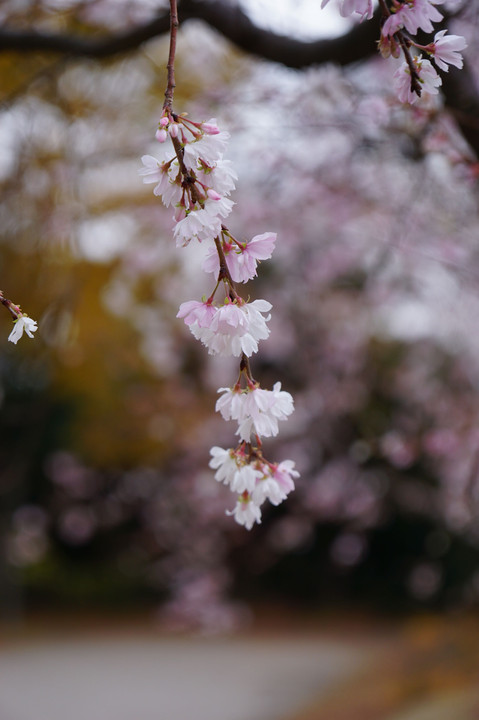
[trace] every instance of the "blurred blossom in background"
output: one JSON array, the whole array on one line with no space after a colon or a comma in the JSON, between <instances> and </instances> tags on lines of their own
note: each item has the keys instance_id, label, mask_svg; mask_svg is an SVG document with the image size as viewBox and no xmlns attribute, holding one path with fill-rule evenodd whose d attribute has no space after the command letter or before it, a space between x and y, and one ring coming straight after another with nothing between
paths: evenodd
<instances>
[{"instance_id":1,"label":"blurred blossom in background","mask_svg":"<svg viewBox=\"0 0 479 720\"><path fill-rule=\"evenodd\" d=\"M254 360L254 373L267 388L281 376L283 388L296 394L296 410L278 442L267 441L278 461L294 456L302 477L287 507L272 508L249 535L223 513L229 495L208 470L208 447L229 445L234 431L214 415L217 386L231 383L232 365L206 355L175 316L180 302L204 293L203 247L175 248L169 214L138 178L139 156L157 150L152 140L160 111L167 37L156 38L130 54L106 60L58 60L46 54L1 53L0 254L4 291L40 322L35 342L8 347L9 319L5 314L0 367L0 545L1 611L7 620L41 611L147 610L166 628L224 632L244 627L252 617L251 608L271 604L312 611L343 608L347 612L464 610L476 607L479 590L479 458L478 249L477 166L451 118L434 107L399 106L391 93L391 69L375 59L343 69L329 65L298 72L247 57L202 23L187 23L180 33L175 108L198 118L214 117L232 135L229 153L240 175L231 228L240 239L270 230L279 233L274 259L261 265L253 293L274 303L270 336ZM55 30L83 23L87 33L122 28L154 15L159 3L127 3L120 14L104 3L34 3L25 10L7 2L1 10L4 22ZM459 21L473 67L478 43ZM244 4L259 25L262 5ZM343 20L326 32L344 32L350 23Z\"/></svg>"},{"instance_id":2,"label":"blurred blossom in background","mask_svg":"<svg viewBox=\"0 0 479 720\"><path fill-rule=\"evenodd\" d=\"M283 389L295 395L295 411L278 440L266 439L268 457L294 458L301 476L287 504L270 508L250 534L225 515L231 495L208 467L210 446L230 447L235 427L214 413L218 387L230 385L236 365L207 355L176 316L180 303L205 293L202 244L176 249L169 215L137 174L141 155L158 151L153 139L161 108L168 38L155 38L128 54L101 60L15 52L0 52L0 262L3 290L40 323L35 340L11 345L8 312L0 320L0 626L5 643L0 652L0 716L78 720L101 710L103 719L227 720L331 717L412 720L408 708L424 717L472 719L477 709L477 629L474 618L479 592L479 343L476 329L479 306L477 162L439 97L411 108L398 105L391 87L392 67L375 58L340 69L330 64L296 71L243 54L205 24L194 21L180 29L174 109L199 119L215 118L231 135L228 153L240 176L230 228L241 241L268 230L279 234L273 259L260 264L250 299L265 297L273 303L270 335L253 359L254 376L267 388L280 378ZM62 0L20 3L7 0L0 9L5 26L97 35L122 31L153 18L167 3ZM280 3L241 3L257 25L309 39L346 32L352 23L339 17L333 2L322 12L318 2ZM473 3L450 24L467 39L470 68L479 67Z\"/></svg>"}]
</instances>

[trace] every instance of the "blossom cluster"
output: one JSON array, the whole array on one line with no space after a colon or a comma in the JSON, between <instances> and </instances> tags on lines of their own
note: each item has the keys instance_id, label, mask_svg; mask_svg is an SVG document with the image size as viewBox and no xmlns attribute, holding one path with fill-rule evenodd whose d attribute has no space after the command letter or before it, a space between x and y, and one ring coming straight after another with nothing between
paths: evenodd
<instances>
[{"instance_id":1,"label":"blossom cluster","mask_svg":"<svg viewBox=\"0 0 479 720\"><path fill-rule=\"evenodd\" d=\"M275 383L272 390L263 389L251 374L250 357L258 351L258 343L268 337L271 303L263 299L250 300L239 295L238 286L256 277L259 262L270 258L275 247L276 233L266 232L246 240L237 240L223 223L235 204L230 198L237 176L229 161L223 157L229 134L220 131L214 118L206 122L194 122L185 115L176 115L166 104L155 135L161 147L159 157L143 155L141 173L144 183L155 183L154 194L161 198L165 206L174 208L174 237L178 247L185 247L194 239L205 245L205 257L202 268L205 273L214 275L214 286L210 296L182 302L176 317L183 319L193 336L205 346L210 354L241 359L236 384L231 388L220 388L216 409L224 419L236 421L239 444L236 448L225 449L215 446L211 449L210 467L215 470L216 481L226 484L236 496L236 506L226 513L248 529L261 522L261 507L267 500L274 506L283 501L294 488L294 480L299 475L290 459L276 464L263 457L262 438L277 436L280 422L287 419L294 409L292 396L281 389L281 383Z\"/></svg>"},{"instance_id":2,"label":"blossom cluster","mask_svg":"<svg viewBox=\"0 0 479 720\"><path fill-rule=\"evenodd\" d=\"M456 35L448 35L446 30L437 31L433 41L426 45L422 45L414 41L413 37L420 31L431 34L434 30L434 23L442 21L443 16L436 6L444 3L444 0L392 0L389 4L385 1L381 3L383 21L379 43L379 50L384 57L392 56L398 58L402 52L404 56L404 61L394 74L394 83L397 96L401 102L415 103L423 93L432 95L437 94L442 81L434 65L447 73L450 64L458 68L464 67L461 52L467 47L464 37ZM359 16L361 20L373 18L373 0L340 0L340 14L345 17L353 15ZM325 6L330 0L322 0L321 8ZM433 64L424 55L432 57Z\"/></svg>"}]
</instances>

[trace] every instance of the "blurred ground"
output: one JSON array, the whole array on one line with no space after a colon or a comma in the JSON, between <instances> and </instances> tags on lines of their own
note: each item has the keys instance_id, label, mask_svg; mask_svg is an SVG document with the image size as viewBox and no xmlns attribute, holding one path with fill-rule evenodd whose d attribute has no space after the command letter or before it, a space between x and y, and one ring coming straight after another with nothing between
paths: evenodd
<instances>
[{"instance_id":1,"label":"blurred ground","mask_svg":"<svg viewBox=\"0 0 479 720\"><path fill-rule=\"evenodd\" d=\"M476 618L421 618L395 623L364 619L322 617L316 621L285 618L272 614L261 617L249 631L229 637L171 636L157 630L151 623L96 620L59 622L44 620L26 623L17 629L3 629L0 650L0 720L205 720L477 720L479 716L479 627Z\"/></svg>"},{"instance_id":2,"label":"blurred ground","mask_svg":"<svg viewBox=\"0 0 479 720\"><path fill-rule=\"evenodd\" d=\"M377 648L372 661L367 666L330 690L327 696L318 697L309 705L291 716L291 720L437 720L479 720L479 625L477 617L417 617L390 628L390 633L384 644ZM370 634L374 636L373 626Z\"/></svg>"}]
</instances>

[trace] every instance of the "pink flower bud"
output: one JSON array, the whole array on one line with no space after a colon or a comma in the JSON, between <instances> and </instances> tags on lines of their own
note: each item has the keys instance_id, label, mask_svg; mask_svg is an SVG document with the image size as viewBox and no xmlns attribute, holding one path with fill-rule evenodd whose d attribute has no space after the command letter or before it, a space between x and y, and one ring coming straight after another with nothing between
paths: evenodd
<instances>
[{"instance_id":1,"label":"pink flower bud","mask_svg":"<svg viewBox=\"0 0 479 720\"><path fill-rule=\"evenodd\" d=\"M158 142L162 143L166 140L168 135L167 131L163 128L156 130L155 137Z\"/></svg>"},{"instance_id":2,"label":"pink flower bud","mask_svg":"<svg viewBox=\"0 0 479 720\"><path fill-rule=\"evenodd\" d=\"M210 188L210 189L207 190L207 194L210 199L217 201L221 200L221 195L220 195L214 190Z\"/></svg>"},{"instance_id":3,"label":"pink flower bud","mask_svg":"<svg viewBox=\"0 0 479 720\"><path fill-rule=\"evenodd\" d=\"M167 116L164 116L160 119L159 124L162 128L163 128L167 126L169 122L169 120Z\"/></svg>"},{"instance_id":4,"label":"pink flower bud","mask_svg":"<svg viewBox=\"0 0 479 720\"><path fill-rule=\"evenodd\" d=\"M201 129L204 133L212 135L219 134L220 131L217 126L210 123L202 123L201 125Z\"/></svg>"},{"instance_id":5,"label":"pink flower bud","mask_svg":"<svg viewBox=\"0 0 479 720\"><path fill-rule=\"evenodd\" d=\"M179 132L179 128L178 124L174 123L172 123L169 128L169 132L171 137L175 138L177 137Z\"/></svg>"}]
</instances>

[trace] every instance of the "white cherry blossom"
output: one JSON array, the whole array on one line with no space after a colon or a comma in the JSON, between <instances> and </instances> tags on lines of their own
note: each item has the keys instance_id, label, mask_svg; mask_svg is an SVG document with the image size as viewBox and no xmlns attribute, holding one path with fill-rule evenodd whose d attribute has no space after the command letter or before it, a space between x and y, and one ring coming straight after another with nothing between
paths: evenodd
<instances>
[{"instance_id":1,"label":"white cherry blossom","mask_svg":"<svg viewBox=\"0 0 479 720\"><path fill-rule=\"evenodd\" d=\"M267 499L272 505L276 506L285 500L287 496L283 491L275 479L270 475L265 474L257 483L252 493L252 498L255 504L261 506Z\"/></svg>"},{"instance_id":2,"label":"white cherry blossom","mask_svg":"<svg viewBox=\"0 0 479 720\"><path fill-rule=\"evenodd\" d=\"M209 165L213 165L222 158L222 154L226 148L229 137L229 133L223 131L214 135L206 134L201 136L198 140L184 145L184 161L187 168L194 170L200 160L205 162Z\"/></svg>"},{"instance_id":3,"label":"white cherry blossom","mask_svg":"<svg viewBox=\"0 0 479 720\"><path fill-rule=\"evenodd\" d=\"M215 478L216 480L225 484L229 485L233 479L238 467L234 452L234 451L230 449L226 450L217 446L211 448L210 453L212 457L209 463L209 467L216 469Z\"/></svg>"},{"instance_id":4,"label":"white cherry blossom","mask_svg":"<svg viewBox=\"0 0 479 720\"><path fill-rule=\"evenodd\" d=\"M171 158L165 161L161 161L150 155L144 155L142 158L143 166L139 171L139 175L143 177L144 184L157 183L153 191L154 195L161 197L165 206L178 203L181 199L182 191L178 162Z\"/></svg>"},{"instance_id":5,"label":"white cherry blossom","mask_svg":"<svg viewBox=\"0 0 479 720\"><path fill-rule=\"evenodd\" d=\"M281 382L276 382L272 391L262 389L258 387L245 390L238 390L227 388L219 389L224 394L217 400L216 409L226 421L232 419L238 421L239 425L237 433L243 441L250 442L252 433L264 437L272 437L279 433L278 421L287 419L294 409L293 399L290 393L281 390Z\"/></svg>"},{"instance_id":6,"label":"white cherry blossom","mask_svg":"<svg viewBox=\"0 0 479 720\"><path fill-rule=\"evenodd\" d=\"M17 345L18 340L22 337L24 331L30 338L34 338L33 333L38 329L37 322L31 318L25 315L21 315L14 322L13 328L7 340Z\"/></svg>"},{"instance_id":7,"label":"white cherry blossom","mask_svg":"<svg viewBox=\"0 0 479 720\"><path fill-rule=\"evenodd\" d=\"M199 182L215 190L221 195L229 195L235 188L235 182L238 178L231 161L220 158L214 165L210 166L200 161L195 172L197 178Z\"/></svg>"},{"instance_id":8,"label":"white cherry blossom","mask_svg":"<svg viewBox=\"0 0 479 720\"><path fill-rule=\"evenodd\" d=\"M220 233L222 224L220 217L210 214L204 208L188 212L183 219L179 220L175 226L173 232L177 247L186 247L193 238L202 241L214 240Z\"/></svg>"},{"instance_id":9,"label":"white cherry blossom","mask_svg":"<svg viewBox=\"0 0 479 720\"><path fill-rule=\"evenodd\" d=\"M245 526L249 531L253 526L256 523L261 524L261 509L254 502L252 498L249 494L245 493L239 497L236 505L233 511L226 511L226 515L233 515L236 522Z\"/></svg>"},{"instance_id":10,"label":"white cherry blossom","mask_svg":"<svg viewBox=\"0 0 479 720\"><path fill-rule=\"evenodd\" d=\"M238 494L246 492L252 493L256 486L256 481L263 477L263 472L252 464L248 463L246 457L240 452L236 452L232 450L225 450L216 446L210 449L211 458L209 465L216 470L215 479L229 486L232 491Z\"/></svg>"}]
</instances>

